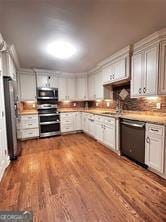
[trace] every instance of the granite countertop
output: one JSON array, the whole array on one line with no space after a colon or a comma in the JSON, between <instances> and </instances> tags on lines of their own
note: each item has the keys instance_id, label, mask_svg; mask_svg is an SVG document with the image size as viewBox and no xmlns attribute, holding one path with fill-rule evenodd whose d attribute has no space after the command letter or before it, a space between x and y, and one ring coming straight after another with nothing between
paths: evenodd
<instances>
[{"instance_id":1,"label":"granite countertop","mask_svg":"<svg viewBox=\"0 0 166 222\"><path fill-rule=\"evenodd\" d=\"M121 114L116 114L115 110L111 110L93 109L86 110L84 109L62 109L58 110L62 113L67 112L85 112L94 114L99 115L116 118L123 118L133 120L143 121L149 123L159 124L164 125L166 126L166 114L160 113L141 112L131 111L125 111ZM105 112L109 112L114 114L110 115L112 114L105 114Z\"/></svg>"}]
</instances>

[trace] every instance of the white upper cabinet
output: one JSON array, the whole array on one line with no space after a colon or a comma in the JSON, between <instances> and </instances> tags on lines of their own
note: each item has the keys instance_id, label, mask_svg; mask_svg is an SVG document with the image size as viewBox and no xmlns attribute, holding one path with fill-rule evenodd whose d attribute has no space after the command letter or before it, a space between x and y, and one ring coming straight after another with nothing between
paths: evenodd
<instances>
[{"instance_id":1,"label":"white upper cabinet","mask_svg":"<svg viewBox=\"0 0 166 222\"><path fill-rule=\"evenodd\" d=\"M37 74L37 87L50 87L49 80L49 75L47 74Z\"/></svg>"},{"instance_id":2,"label":"white upper cabinet","mask_svg":"<svg viewBox=\"0 0 166 222\"><path fill-rule=\"evenodd\" d=\"M53 74L49 76L48 80L50 87L54 88L58 88L59 86L59 79L57 75L55 73L53 76Z\"/></svg>"},{"instance_id":3,"label":"white upper cabinet","mask_svg":"<svg viewBox=\"0 0 166 222\"><path fill-rule=\"evenodd\" d=\"M100 70L96 72L95 75L95 98L98 99L104 99L104 88L102 84L102 71Z\"/></svg>"},{"instance_id":4,"label":"white upper cabinet","mask_svg":"<svg viewBox=\"0 0 166 222\"><path fill-rule=\"evenodd\" d=\"M161 42L160 47L160 59L159 63L160 61L159 66L159 94L164 95L166 95L166 41L162 41L164 42Z\"/></svg>"},{"instance_id":5,"label":"white upper cabinet","mask_svg":"<svg viewBox=\"0 0 166 222\"><path fill-rule=\"evenodd\" d=\"M76 97L75 92L76 85L75 84L75 78L68 78L67 81L67 99L70 100L75 100Z\"/></svg>"},{"instance_id":6,"label":"white upper cabinet","mask_svg":"<svg viewBox=\"0 0 166 222\"><path fill-rule=\"evenodd\" d=\"M87 76L83 77L80 77L76 78L76 99L79 100L86 100L87 98Z\"/></svg>"},{"instance_id":7,"label":"white upper cabinet","mask_svg":"<svg viewBox=\"0 0 166 222\"><path fill-rule=\"evenodd\" d=\"M75 78L66 78L61 77L60 79L59 77L59 88L58 86L59 92L59 100L61 101L70 100L72 100L70 101L75 100Z\"/></svg>"},{"instance_id":8,"label":"white upper cabinet","mask_svg":"<svg viewBox=\"0 0 166 222\"><path fill-rule=\"evenodd\" d=\"M88 99L91 100L95 100L96 99L95 90L95 74L92 74L88 75Z\"/></svg>"},{"instance_id":9,"label":"white upper cabinet","mask_svg":"<svg viewBox=\"0 0 166 222\"><path fill-rule=\"evenodd\" d=\"M59 79L57 75L56 74L42 73L37 73L37 87L47 87L58 88L59 83Z\"/></svg>"},{"instance_id":10,"label":"white upper cabinet","mask_svg":"<svg viewBox=\"0 0 166 222\"><path fill-rule=\"evenodd\" d=\"M155 45L146 49L143 51L138 51L140 52L134 54L132 58L132 71L131 90L131 95L134 96L141 96L156 95L157 93L157 88L158 78L157 80L158 74L158 59L159 45Z\"/></svg>"},{"instance_id":11,"label":"white upper cabinet","mask_svg":"<svg viewBox=\"0 0 166 222\"><path fill-rule=\"evenodd\" d=\"M111 99L111 88L108 86L103 86L102 81L102 69L100 69L88 75L88 99L91 100L96 100Z\"/></svg>"},{"instance_id":12,"label":"white upper cabinet","mask_svg":"<svg viewBox=\"0 0 166 222\"><path fill-rule=\"evenodd\" d=\"M143 70L142 57L142 53L137 53L139 54L135 54L132 59L132 73L131 90L131 94L136 96L140 96L142 92L142 74ZM134 72L134 76L133 74Z\"/></svg>"},{"instance_id":13,"label":"white upper cabinet","mask_svg":"<svg viewBox=\"0 0 166 222\"><path fill-rule=\"evenodd\" d=\"M155 33L137 43L133 46L132 67L131 90L131 97L147 96L166 95L166 73L165 69L166 65L166 41L163 39L166 39L166 29Z\"/></svg>"},{"instance_id":14,"label":"white upper cabinet","mask_svg":"<svg viewBox=\"0 0 166 222\"><path fill-rule=\"evenodd\" d=\"M3 76L8 76L12 78L14 80L16 80L16 68L14 63L9 53L7 52L3 52L2 55L2 66Z\"/></svg>"},{"instance_id":15,"label":"white upper cabinet","mask_svg":"<svg viewBox=\"0 0 166 222\"><path fill-rule=\"evenodd\" d=\"M103 85L112 84L116 84L116 83L129 81L130 77L130 46L127 46L127 47L114 54L106 60L102 62L103 64L103 77L102 79ZM105 62L106 65L104 65Z\"/></svg>"},{"instance_id":16,"label":"white upper cabinet","mask_svg":"<svg viewBox=\"0 0 166 222\"><path fill-rule=\"evenodd\" d=\"M58 88L59 98L60 102L61 100L64 101L62 100L67 100L67 85L66 80L67 82L66 78L59 78L59 87Z\"/></svg>"},{"instance_id":17,"label":"white upper cabinet","mask_svg":"<svg viewBox=\"0 0 166 222\"><path fill-rule=\"evenodd\" d=\"M35 74L31 73L19 73L19 77L20 91L19 89L20 93L19 92L20 99L21 101L30 100L35 100L36 98L36 79Z\"/></svg>"}]
</instances>

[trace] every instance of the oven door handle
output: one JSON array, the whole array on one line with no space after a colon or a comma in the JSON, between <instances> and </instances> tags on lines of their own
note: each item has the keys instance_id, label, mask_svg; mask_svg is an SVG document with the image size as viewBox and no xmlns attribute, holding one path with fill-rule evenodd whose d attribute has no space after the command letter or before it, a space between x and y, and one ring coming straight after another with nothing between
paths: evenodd
<instances>
[{"instance_id":1,"label":"oven door handle","mask_svg":"<svg viewBox=\"0 0 166 222\"><path fill-rule=\"evenodd\" d=\"M56 116L60 114L58 113L49 113L47 114L39 114L39 117L52 116Z\"/></svg>"},{"instance_id":2,"label":"oven door handle","mask_svg":"<svg viewBox=\"0 0 166 222\"><path fill-rule=\"evenodd\" d=\"M59 121L51 121L49 122L40 122L40 125L46 125L57 124L61 122Z\"/></svg>"},{"instance_id":3,"label":"oven door handle","mask_svg":"<svg viewBox=\"0 0 166 222\"><path fill-rule=\"evenodd\" d=\"M143 128L145 125L145 123L140 122L142 123L136 123L132 122L122 121L121 124L125 125L139 128Z\"/></svg>"}]
</instances>

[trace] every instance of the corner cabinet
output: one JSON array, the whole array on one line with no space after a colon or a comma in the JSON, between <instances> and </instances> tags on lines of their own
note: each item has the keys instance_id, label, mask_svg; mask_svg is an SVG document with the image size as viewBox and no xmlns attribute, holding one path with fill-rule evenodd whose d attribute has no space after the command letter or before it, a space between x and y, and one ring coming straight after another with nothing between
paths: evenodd
<instances>
[{"instance_id":1,"label":"corner cabinet","mask_svg":"<svg viewBox=\"0 0 166 222\"><path fill-rule=\"evenodd\" d=\"M146 138L145 145L146 143L145 150L145 162L150 169L155 172L166 176L166 169L164 169L164 166L166 163L164 163L165 159L165 127L161 125L150 124L146 124Z\"/></svg>"},{"instance_id":2,"label":"corner cabinet","mask_svg":"<svg viewBox=\"0 0 166 222\"><path fill-rule=\"evenodd\" d=\"M91 100L99 100L108 99L112 99L112 92L110 87L108 86L103 86L102 81L102 69L98 69L93 72L89 73L88 78L88 99Z\"/></svg>"},{"instance_id":3,"label":"corner cabinet","mask_svg":"<svg viewBox=\"0 0 166 222\"><path fill-rule=\"evenodd\" d=\"M166 30L163 30L163 31L155 33L139 42L135 44L133 48L132 65L131 89L131 97L136 98L136 97L149 96L166 95L166 69L165 71L166 63L166 42L162 40L162 38L166 38Z\"/></svg>"},{"instance_id":4,"label":"corner cabinet","mask_svg":"<svg viewBox=\"0 0 166 222\"><path fill-rule=\"evenodd\" d=\"M130 46L127 46L127 47L121 50L110 57L106 61L102 62L107 64L105 65L103 65L103 85L114 84L121 82L126 82L130 80Z\"/></svg>"}]
</instances>

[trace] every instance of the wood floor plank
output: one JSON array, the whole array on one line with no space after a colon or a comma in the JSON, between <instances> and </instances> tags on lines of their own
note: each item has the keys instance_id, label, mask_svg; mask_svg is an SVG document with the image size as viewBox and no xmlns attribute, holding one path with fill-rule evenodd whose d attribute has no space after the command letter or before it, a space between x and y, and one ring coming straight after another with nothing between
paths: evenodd
<instances>
[{"instance_id":1,"label":"wood floor plank","mask_svg":"<svg viewBox=\"0 0 166 222\"><path fill-rule=\"evenodd\" d=\"M113 222L137 221L166 222L166 181L163 179L130 161L123 157L120 157L110 150L84 134L76 134L29 141L23 142L23 149L22 156L16 161L11 164L6 171L0 185L0 210L32 210L34 214L34 222L40 222Z\"/></svg>"}]
</instances>

